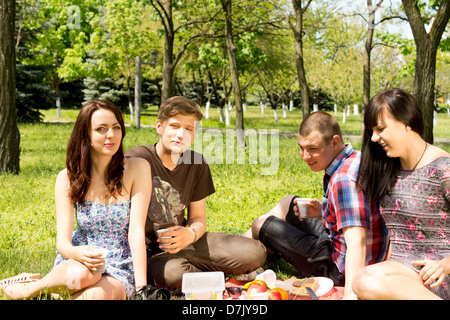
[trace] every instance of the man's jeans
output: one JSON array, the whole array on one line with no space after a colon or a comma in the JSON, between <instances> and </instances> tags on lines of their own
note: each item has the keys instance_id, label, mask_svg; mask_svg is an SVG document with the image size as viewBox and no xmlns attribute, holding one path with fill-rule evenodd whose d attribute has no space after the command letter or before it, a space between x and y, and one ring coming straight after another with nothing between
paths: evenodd
<instances>
[{"instance_id":1,"label":"man's jeans","mask_svg":"<svg viewBox=\"0 0 450 320\"><path fill-rule=\"evenodd\" d=\"M331 244L321 218L307 218L302 221L295 214L293 208L294 207L293 200L297 197L293 197L285 221L274 216L268 217L262 226L259 235L260 241L268 248L272 250L296 268L300 272L306 276L323 276L332 279L335 285L344 286L344 277L339 271L336 265L330 258Z\"/></svg>"},{"instance_id":2,"label":"man's jeans","mask_svg":"<svg viewBox=\"0 0 450 320\"><path fill-rule=\"evenodd\" d=\"M183 274L187 272L216 271L222 271L227 275L237 275L250 273L263 265L266 258L266 250L260 241L237 235L212 232L206 232L200 239L177 253L173 254L163 252L158 248L148 252L148 260L147 271L148 283L160 287L165 287L171 289L181 288Z\"/></svg>"}]
</instances>

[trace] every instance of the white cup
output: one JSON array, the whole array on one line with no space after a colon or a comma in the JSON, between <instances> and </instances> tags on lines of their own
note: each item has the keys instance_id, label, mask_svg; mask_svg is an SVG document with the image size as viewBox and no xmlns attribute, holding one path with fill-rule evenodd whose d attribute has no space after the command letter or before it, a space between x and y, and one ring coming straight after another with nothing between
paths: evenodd
<instances>
[{"instance_id":1,"label":"white cup","mask_svg":"<svg viewBox=\"0 0 450 320\"><path fill-rule=\"evenodd\" d=\"M100 253L101 253L101 258L104 258L105 260L105 261L102 266L96 268L96 271L92 272L95 273L104 273L105 271L106 263L106 259L108 252L108 250L104 248L96 248L96 251Z\"/></svg>"},{"instance_id":2,"label":"white cup","mask_svg":"<svg viewBox=\"0 0 450 320\"><path fill-rule=\"evenodd\" d=\"M170 229L160 229L156 231L157 233L158 238L161 239L170 239L174 237L171 236L162 236L159 234L166 232L173 231ZM168 251L164 249L162 249L165 251Z\"/></svg>"},{"instance_id":3,"label":"white cup","mask_svg":"<svg viewBox=\"0 0 450 320\"><path fill-rule=\"evenodd\" d=\"M276 273L272 270L270 269L268 269L263 272L257 275L256 279L260 279L264 281L267 285L270 289L271 288L274 286L277 279L276 277Z\"/></svg>"},{"instance_id":4,"label":"white cup","mask_svg":"<svg viewBox=\"0 0 450 320\"><path fill-rule=\"evenodd\" d=\"M307 198L298 198L296 199L297 203L297 206L299 214L299 218L305 219L303 218L309 218L310 214L310 203L311 199Z\"/></svg>"}]
</instances>

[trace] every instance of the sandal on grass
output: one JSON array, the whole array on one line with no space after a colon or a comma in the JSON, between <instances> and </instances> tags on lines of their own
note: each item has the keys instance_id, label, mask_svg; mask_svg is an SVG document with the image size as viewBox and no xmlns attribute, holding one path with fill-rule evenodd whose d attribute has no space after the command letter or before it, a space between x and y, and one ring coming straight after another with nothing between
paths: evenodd
<instances>
[{"instance_id":1,"label":"sandal on grass","mask_svg":"<svg viewBox=\"0 0 450 320\"><path fill-rule=\"evenodd\" d=\"M0 281L0 290L4 289L8 286L12 284L25 283L33 282L38 280L42 278L42 275L41 275L37 273L34 274L30 273L21 273L21 274L8 278L1 280Z\"/></svg>"}]
</instances>

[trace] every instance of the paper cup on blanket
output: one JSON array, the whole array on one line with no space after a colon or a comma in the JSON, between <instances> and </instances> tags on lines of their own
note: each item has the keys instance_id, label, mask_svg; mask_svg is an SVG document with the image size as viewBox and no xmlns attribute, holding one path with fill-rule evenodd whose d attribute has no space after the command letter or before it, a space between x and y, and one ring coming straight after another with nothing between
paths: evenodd
<instances>
[{"instance_id":1,"label":"paper cup on blanket","mask_svg":"<svg viewBox=\"0 0 450 320\"><path fill-rule=\"evenodd\" d=\"M273 288L277 279L274 271L270 269L267 270L257 275L256 279L260 279L264 281L267 285L269 288Z\"/></svg>"}]
</instances>

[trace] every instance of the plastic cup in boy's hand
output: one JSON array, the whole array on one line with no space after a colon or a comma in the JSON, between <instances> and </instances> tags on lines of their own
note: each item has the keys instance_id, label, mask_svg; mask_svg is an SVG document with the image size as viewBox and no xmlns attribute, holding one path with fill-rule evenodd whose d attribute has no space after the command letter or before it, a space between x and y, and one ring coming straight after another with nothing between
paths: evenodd
<instances>
[{"instance_id":1,"label":"plastic cup in boy's hand","mask_svg":"<svg viewBox=\"0 0 450 320\"><path fill-rule=\"evenodd\" d=\"M157 231L157 235L159 239L170 239L174 237L171 236L162 236L161 234L165 232L169 232L174 230L168 229L160 229L158 230ZM161 243L161 245L169 245L166 243ZM162 249L165 251L167 251L167 249Z\"/></svg>"}]
</instances>

